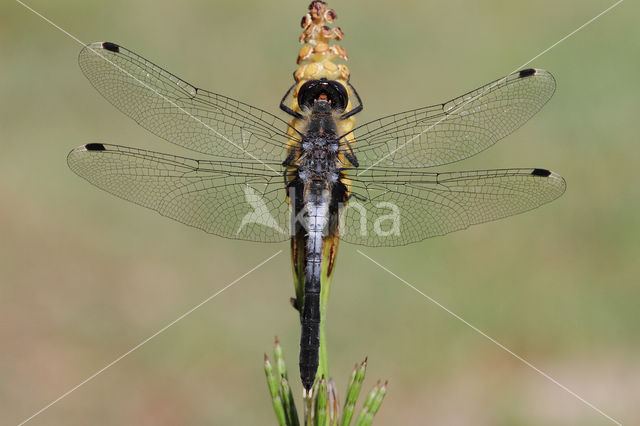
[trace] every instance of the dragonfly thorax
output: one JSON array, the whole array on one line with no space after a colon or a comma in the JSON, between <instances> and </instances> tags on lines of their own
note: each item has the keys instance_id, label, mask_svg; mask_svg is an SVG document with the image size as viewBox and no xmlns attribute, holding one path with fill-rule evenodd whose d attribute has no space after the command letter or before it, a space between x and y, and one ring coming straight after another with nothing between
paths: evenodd
<instances>
[{"instance_id":1,"label":"dragonfly thorax","mask_svg":"<svg viewBox=\"0 0 640 426\"><path fill-rule=\"evenodd\" d=\"M304 181L326 180L330 183L335 182L338 178L339 171L338 162L338 140L334 138L321 137L317 136L315 137L308 137L304 138L301 148L302 151L298 161L298 175Z\"/></svg>"},{"instance_id":2,"label":"dragonfly thorax","mask_svg":"<svg viewBox=\"0 0 640 426\"><path fill-rule=\"evenodd\" d=\"M298 175L303 181L316 180L324 180L329 185L337 180L339 172L338 159L339 145L337 135L337 106L342 104L337 90L329 91L329 99L333 98L336 103L331 103L327 97L327 88L334 88L326 82L316 81L317 85L312 85L306 89L306 117L305 134L300 145L300 154L297 161ZM304 98L302 89L299 99ZM311 97L312 93L316 98Z\"/></svg>"}]
</instances>

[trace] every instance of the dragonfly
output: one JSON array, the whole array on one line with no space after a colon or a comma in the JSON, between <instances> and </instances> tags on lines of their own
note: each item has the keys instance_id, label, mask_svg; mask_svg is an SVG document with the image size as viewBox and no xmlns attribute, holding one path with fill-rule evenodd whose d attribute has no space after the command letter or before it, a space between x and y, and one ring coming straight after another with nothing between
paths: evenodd
<instances>
[{"instance_id":1,"label":"dragonfly","mask_svg":"<svg viewBox=\"0 0 640 426\"><path fill-rule=\"evenodd\" d=\"M544 168L516 168L462 171L433 171L434 167L454 163L479 153L522 126L552 97L556 85L553 75L543 69L525 69L508 75L448 101L386 116L356 127L341 135L336 124L363 110L362 100L349 82L350 91L340 82L323 79L307 81L298 91L297 100L302 112L287 107L286 100L292 96L291 88L280 103L282 111L304 121L304 128L298 131L277 115L228 97L196 87L124 47L109 41L87 44L79 54L80 69L99 93L126 115L158 137L207 157L196 159L112 144L90 143L71 150L67 159L71 170L99 188L185 224L225 238L274 244L296 238L304 242L305 273L304 300L300 301L302 330L301 337L300 371L304 389L311 389L318 367L318 336L321 253L329 238L371 247L406 245L534 209L561 196L567 185L560 175Z\"/></svg>"}]
</instances>

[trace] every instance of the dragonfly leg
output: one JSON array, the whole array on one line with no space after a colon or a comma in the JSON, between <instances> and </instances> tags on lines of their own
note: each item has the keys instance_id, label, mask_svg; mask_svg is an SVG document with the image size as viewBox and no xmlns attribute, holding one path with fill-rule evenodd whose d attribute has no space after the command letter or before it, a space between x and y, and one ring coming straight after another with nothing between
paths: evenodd
<instances>
[{"instance_id":1,"label":"dragonfly leg","mask_svg":"<svg viewBox=\"0 0 640 426\"><path fill-rule=\"evenodd\" d=\"M358 194L352 192L352 193L349 194L348 199L355 198L357 201L364 202L368 201L368 199Z\"/></svg>"},{"instance_id":2,"label":"dragonfly leg","mask_svg":"<svg viewBox=\"0 0 640 426\"><path fill-rule=\"evenodd\" d=\"M350 143L346 137L349 133L348 133L344 135L339 138L342 139L346 145L346 149L342 151L344 155L354 168L355 167L359 167L359 163L357 158Z\"/></svg>"},{"instance_id":3,"label":"dragonfly leg","mask_svg":"<svg viewBox=\"0 0 640 426\"><path fill-rule=\"evenodd\" d=\"M359 165L358 161L353 152L347 152L346 151L345 156L350 163L355 167L358 167Z\"/></svg>"},{"instance_id":4,"label":"dragonfly leg","mask_svg":"<svg viewBox=\"0 0 640 426\"><path fill-rule=\"evenodd\" d=\"M295 157L296 153L296 151L295 150L290 152L282 163L282 166L287 167L289 167L294 166L293 161Z\"/></svg>"},{"instance_id":5,"label":"dragonfly leg","mask_svg":"<svg viewBox=\"0 0 640 426\"><path fill-rule=\"evenodd\" d=\"M280 109L296 118L301 119L303 118L303 116L289 107L284 104L284 102L287 97L297 84L298 83L294 83L287 91L283 97L280 103Z\"/></svg>"},{"instance_id":6,"label":"dragonfly leg","mask_svg":"<svg viewBox=\"0 0 640 426\"><path fill-rule=\"evenodd\" d=\"M350 117L362 111L363 109L363 105L360 97L358 93L354 87L348 82L347 83L353 92L358 102L358 105L350 110L350 111L345 113L339 118L344 119L345 119Z\"/></svg>"}]
</instances>

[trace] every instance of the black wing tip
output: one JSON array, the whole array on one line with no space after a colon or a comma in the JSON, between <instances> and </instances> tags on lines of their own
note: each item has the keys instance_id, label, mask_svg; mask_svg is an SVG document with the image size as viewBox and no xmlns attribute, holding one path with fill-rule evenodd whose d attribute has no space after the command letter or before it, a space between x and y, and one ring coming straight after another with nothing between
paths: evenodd
<instances>
[{"instance_id":1,"label":"black wing tip","mask_svg":"<svg viewBox=\"0 0 640 426\"><path fill-rule=\"evenodd\" d=\"M537 72L538 71L534 68L530 68L522 70L519 73L519 77L522 78L529 77L536 74Z\"/></svg>"},{"instance_id":2,"label":"black wing tip","mask_svg":"<svg viewBox=\"0 0 640 426\"><path fill-rule=\"evenodd\" d=\"M546 169L542 169L536 168L531 173L531 175L536 176L545 177L549 177L552 173L551 171Z\"/></svg>"},{"instance_id":3,"label":"black wing tip","mask_svg":"<svg viewBox=\"0 0 640 426\"><path fill-rule=\"evenodd\" d=\"M88 151L104 151L106 150L105 146L101 143L90 143L88 144L87 144L83 147Z\"/></svg>"},{"instance_id":4,"label":"black wing tip","mask_svg":"<svg viewBox=\"0 0 640 426\"><path fill-rule=\"evenodd\" d=\"M118 44L110 42L102 42L101 46L102 46L103 49L116 53L119 53L120 49L120 47Z\"/></svg>"}]
</instances>

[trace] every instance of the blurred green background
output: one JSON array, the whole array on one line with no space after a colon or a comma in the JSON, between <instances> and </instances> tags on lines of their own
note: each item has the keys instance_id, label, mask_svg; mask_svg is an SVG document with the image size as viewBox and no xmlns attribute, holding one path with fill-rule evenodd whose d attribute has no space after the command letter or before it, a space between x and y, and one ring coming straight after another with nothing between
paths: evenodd
<instances>
[{"instance_id":1,"label":"blurred green background","mask_svg":"<svg viewBox=\"0 0 640 426\"><path fill-rule=\"evenodd\" d=\"M35 425L246 425L275 423L263 376L262 357L278 334L296 379L299 323L287 300L293 293L288 246L228 241L187 227L98 190L68 170L65 159L68 150L88 142L107 142L191 155L146 132L102 99L81 74L75 59L82 46L17 3L6 1L0 5L0 414L3 424L16 424L281 248L282 254L31 421ZM530 64L553 72L559 85L554 98L529 124L496 146L454 168L545 167L564 175L569 187L562 198L533 212L406 247L362 250L622 423L640 424L639 254L638 123L640 84L640 7L629 0ZM610 424L608 420L356 253L356 246L341 245L328 318L329 362L341 392L354 363L369 355L368 390L377 378L390 379L389 391L378 417L379 425L585 425ZM447 100L510 72L612 4L604 0L513 2L491 1L405 1L396 3L373 1L330 2L346 35L342 45L349 51L352 80L366 102L359 123L387 114ZM300 17L306 12L307 0L269 2L215 1L115 1L107 2L31 0L28 4L84 42L110 40L128 47L192 83L275 112L295 68Z\"/></svg>"}]
</instances>

